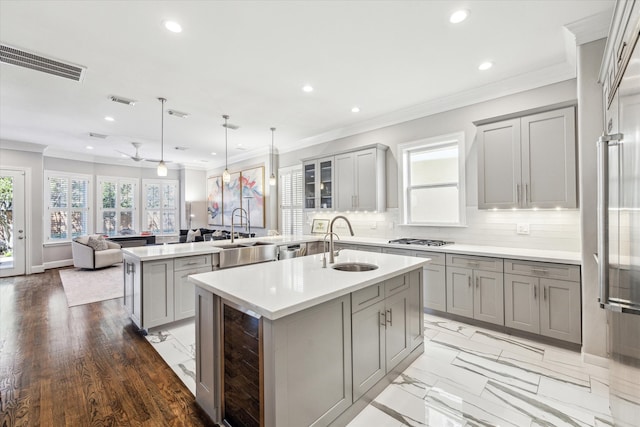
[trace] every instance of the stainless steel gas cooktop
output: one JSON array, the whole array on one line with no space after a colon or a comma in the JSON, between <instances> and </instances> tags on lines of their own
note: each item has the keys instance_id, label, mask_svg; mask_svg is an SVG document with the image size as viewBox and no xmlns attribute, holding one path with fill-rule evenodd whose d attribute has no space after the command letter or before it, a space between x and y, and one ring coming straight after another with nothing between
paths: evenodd
<instances>
[{"instance_id":1,"label":"stainless steel gas cooktop","mask_svg":"<svg viewBox=\"0 0 640 427\"><path fill-rule=\"evenodd\" d=\"M440 240L426 239L404 238L389 240L389 244L402 244L411 245L432 246L443 246L455 243L453 242Z\"/></svg>"}]
</instances>

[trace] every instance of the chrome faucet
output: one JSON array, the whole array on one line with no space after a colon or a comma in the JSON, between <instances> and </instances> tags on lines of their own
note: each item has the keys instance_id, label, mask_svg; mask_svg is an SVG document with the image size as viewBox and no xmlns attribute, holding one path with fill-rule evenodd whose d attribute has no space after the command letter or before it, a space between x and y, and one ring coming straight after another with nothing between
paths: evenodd
<instances>
[{"instance_id":1,"label":"chrome faucet","mask_svg":"<svg viewBox=\"0 0 640 427\"><path fill-rule=\"evenodd\" d=\"M351 236L355 235L354 234L352 227L348 219L344 216L338 215L331 220L328 234L330 235L329 254L329 263L331 264L335 262L334 255L334 245L333 234L334 236L333 228L334 222L338 219L343 219L348 225Z\"/></svg>"},{"instance_id":2,"label":"chrome faucet","mask_svg":"<svg viewBox=\"0 0 640 427\"><path fill-rule=\"evenodd\" d=\"M332 233L326 232L323 238L323 246L322 251L323 249L322 264L322 268L326 268L327 266L326 253L326 245L327 241L326 240L327 236L331 235L335 235L338 239L339 240L340 239L338 234L336 233Z\"/></svg>"},{"instance_id":3,"label":"chrome faucet","mask_svg":"<svg viewBox=\"0 0 640 427\"><path fill-rule=\"evenodd\" d=\"M242 213L244 212L244 217L246 218L246 222L245 231L247 231L250 237L251 233L250 232L250 222L249 217L246 210L242 208L236 208L232 211L231 218L231 243L234 243L234 229L235 223L234 225L235 212L239 210L240 212L240 218L241 220L240 225L242 225L242 217L243 217Z\"/></svg>"}]
</instances>

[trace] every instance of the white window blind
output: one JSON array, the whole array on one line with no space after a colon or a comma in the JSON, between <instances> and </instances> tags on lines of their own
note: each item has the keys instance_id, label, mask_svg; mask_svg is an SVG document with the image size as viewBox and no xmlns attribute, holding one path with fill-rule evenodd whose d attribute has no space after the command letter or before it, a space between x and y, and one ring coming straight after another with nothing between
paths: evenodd
<instances>
[{"instance_id":1,"label":"white window blind","mask_svg":"<svg viewBox=\"0 0 640 427\"><path fill-rule=\"evenodd\" d=\"M114 177L97 176L97 189L96 193L98 196L96 226L97 231L109 236L135 234L139 233L137 208L138 200L138 180Z\"/></svg>"},{"instance_id":2,"label":"white window blind","mask_svg":"<svg viewBox=\"0 0 640 427\"><path fill-rule=\"evenodd\" d=\"M72 239L79 236L89 234L92 228L90 210L92 198L91 187L91 176L53 171L45 171L45 199L44 203L46 207L44 230L45 236L45 242L68 242Z\"/></svg>"},{"instance_id":3,"label":"white window blind","mask_svg":"<svg viewBox=\"0 0 640 427\"><path fill-rule=\"evenodd\" d=\"M302 235L303 231L303 178L301 165L292 167L279 169L279 188L280 210L280 234Z\"/></svg>"},{"instance_id":4,"label":"white window blind","mask_svg":"<svg viewBox=\"0 0 640 427\"><path fill-rule=\"evenodd\" d=\"M403 183L403 215L405 224L420 225L460 225L464 223L465 194L464 189L464 133L458 133L431 138L401 146L402 160L401 178Z\"/></svg>"},{"instance_id":5,"label":"white window blind","mask_svg":"<svg viewBox=\"0 0 640 427\"><path fill-rule=\"evenodd\" d=\"M143 221L141 225L142 231L148 231L156 235L174 235L178 234L178 181L174 180L143 180Z\"/></svg>"}]
</instances>

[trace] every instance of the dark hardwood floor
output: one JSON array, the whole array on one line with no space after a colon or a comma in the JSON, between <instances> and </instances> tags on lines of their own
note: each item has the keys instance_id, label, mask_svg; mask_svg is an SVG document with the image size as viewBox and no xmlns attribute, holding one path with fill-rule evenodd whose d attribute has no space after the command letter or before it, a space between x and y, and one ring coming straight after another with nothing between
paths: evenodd
<instances>
[{"instance_id":1,"label":"dark hardwood floor","mask_svg":"<svg viewBox=\"0 0 640 427\"><path fill-rule=\"evenodd\" d=\"M195 398L144 338L139 335L124 311L121 299L112 300L68 308L58 271L54 269L41 274L0 279L0 426L184 426L198 426L213 425L195 402Z\"/></svg>"}]
</instances>

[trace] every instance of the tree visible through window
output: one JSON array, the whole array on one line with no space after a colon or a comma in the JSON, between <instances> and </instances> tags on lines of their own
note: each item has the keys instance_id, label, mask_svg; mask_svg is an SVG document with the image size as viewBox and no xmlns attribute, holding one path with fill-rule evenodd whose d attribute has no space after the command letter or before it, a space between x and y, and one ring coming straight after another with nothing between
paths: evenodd
<instances>
[{"instance_id":1,"label":"tree visible through window","mask_svg":"<svg viewBox=\"0 0 640 427\"><path fill-rule=\"evenodd\" d=\"M178 186L177 181L173 180L144 180L144 186L143 201L144 205L143 220L142 226L145 231L149 231L155 234L177 234L178 214L177 190Z\"/></svg>"},{"instance_id":2,"label":"tree visible through window","mask_svg":"<svg viewBox=\"0 0 640 427\"><path fill-rule=\"evenodd\" d=\"M98 207L98 229L103 233L110 236L118 235L137 234L136 210L137 190L137 180L133 179L129 179L108 177L98 177L98 192L101 197L101 201Z\"/></svg>"},{"instance_id":3,"label":"tree visible through window","mask_svg":"<svg viewBox=\"0 0 640 427\"><path fill-rule=\"evenodd\" d=\"M301 165L292 167L280 169L279 174L279 181L280 217L280 233L287 234L299 235L303 233L303 178Z\"/></svg>"},{"instance_id":4,"label":"tree visible through window","mask_svg":"<svg viewBox=\"0 0 640 427\"><path fill-rule=\"evenodd\" d=\"M45 190L47 201L48 220L45 225L46 241L68 241L81 235L88 234L90 227L90 177L85 175L73 175L60 172L54 172L46 171L46 179L48 184Z\"/></svg>"}]
</instances>

